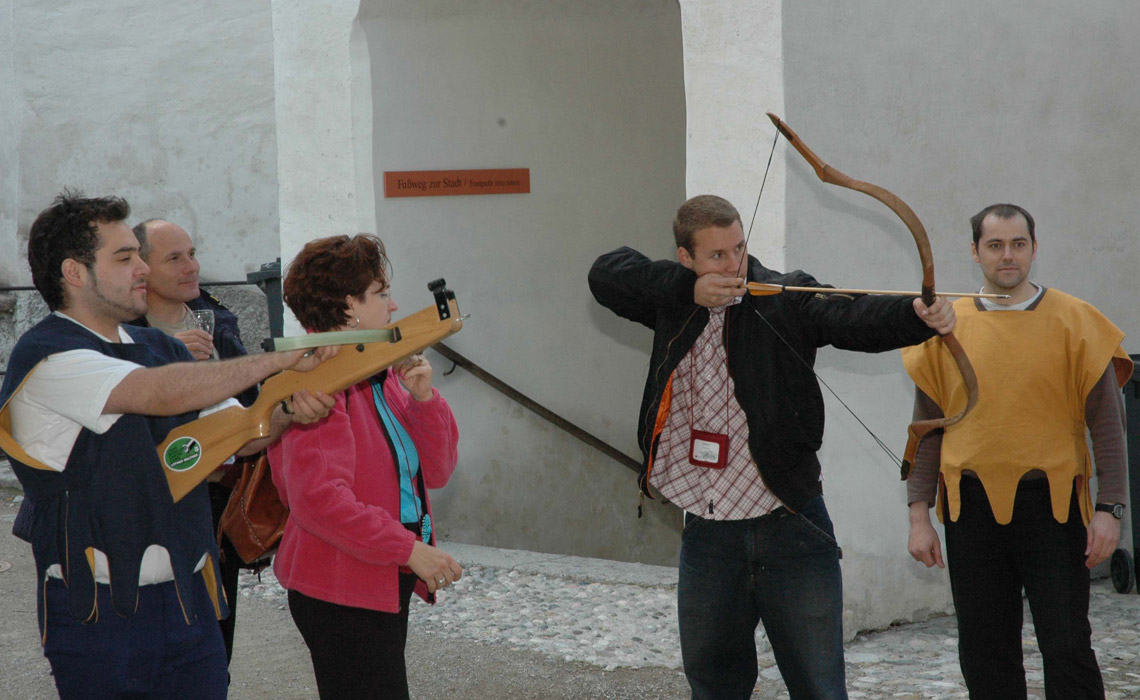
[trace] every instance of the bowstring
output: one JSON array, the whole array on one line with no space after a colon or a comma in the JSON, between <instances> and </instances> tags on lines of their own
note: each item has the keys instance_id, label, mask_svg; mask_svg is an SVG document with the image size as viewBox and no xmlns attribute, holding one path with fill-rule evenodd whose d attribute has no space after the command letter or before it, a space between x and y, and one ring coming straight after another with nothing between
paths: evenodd
<instances>
[{"instance_id":1,"label":"bowstring","mask_svg":"<svg viewBox=\"0 0 1140 700\"><path fill-rule=\"evenodd\" d=\"M876 435L869 427L833 389L818 373L812 365L805 360L791 344L768 320L752 303L750 307L764 323L789 350L798 361L802 363L868 434L874 441L891 459L897 467L901 467L902 461L881 438ZM745 243L746 254L753 226L757 217L758 209L766 181L773 159L775 149L781 132L777 129L772 145L760 188L749 225ZM736 276L740 278L744 263L748 256L744 254L741 259Z\"/></svg>"},{"instance_id":2,"label":"bowstring","mask_svg":"<svg viewBox=\"0 0 1140 700\"><path fill-rule=\"evenodd\" d=\"M819 383L823 385L828 391L848 412L870 436L881 449L890 457L897 467L901 467L902 461L889 447L886 443L873 432L867 425L816 371L774 327L754 305L750 307L778 338L787 346L795 358L811 371Z\"/></svg>"},{"instance_id":3,"label":"bowstring","mask_svg":"<svg viewBox=\"0 0 1140 700\"><path fill-rule=\"evenodd\" d=\"M742 256L736 276L740 278L747 256L748 245L753 226L757 216L758 209L767 178L773 159L774 153L780 134L779 130L777 129L771 148L765 171L762 179L762 183L759 191L751 218L746 237L745 246L745 255Z\"/></svg>"}]
</instances>

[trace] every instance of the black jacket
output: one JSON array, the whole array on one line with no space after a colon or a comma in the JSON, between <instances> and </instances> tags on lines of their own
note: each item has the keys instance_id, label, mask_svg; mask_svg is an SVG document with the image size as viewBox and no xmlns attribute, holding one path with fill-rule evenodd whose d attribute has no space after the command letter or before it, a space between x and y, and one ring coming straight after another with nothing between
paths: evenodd
<instances>
[{"instance_id":1,"label":"black jacket","mask_svg":"<svg viewBox=\"0 0 1140 700\"><path fill-rule=\"evenodd\" d=\"M787 292L770 296L748 296L727 311L724 342L735 393L748 421L750 452L768 489L786 506L794 511L821 492L818 452L824 431L824 404L813 368L817 348L827 345L850 350L879 352L919 343L936 334L915 315L910 298ZM600 256L589 272L589 286L596 300L619 316L643 324L656 332L638 423L638 438L644 459L638 483L647 495L648 468L657 446L657 416L670 376L708 323L709 310L694 303L695 273L674 261L652 261L628 247ZM781 273L767 269L750 256L747 280L797 286L821 286L813 277L801 271Z\"/></svg>"}]
</instances>

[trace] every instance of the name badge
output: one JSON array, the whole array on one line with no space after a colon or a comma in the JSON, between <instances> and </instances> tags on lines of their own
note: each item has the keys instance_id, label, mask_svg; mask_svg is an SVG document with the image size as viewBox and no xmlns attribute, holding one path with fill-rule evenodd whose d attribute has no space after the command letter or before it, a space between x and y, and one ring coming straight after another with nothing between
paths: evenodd
<instances>
[{"instance_id":1,"label":"name badge","mask_svg":"<svg viewBox=\"0 0 1140 700\"><path fill-rule=\"evenodd\" d=\"M728 453L728 435L720 434L691 429L689 460L691 465L714 469L722 469L726 466Z\"/></svg>"}]
</instances>

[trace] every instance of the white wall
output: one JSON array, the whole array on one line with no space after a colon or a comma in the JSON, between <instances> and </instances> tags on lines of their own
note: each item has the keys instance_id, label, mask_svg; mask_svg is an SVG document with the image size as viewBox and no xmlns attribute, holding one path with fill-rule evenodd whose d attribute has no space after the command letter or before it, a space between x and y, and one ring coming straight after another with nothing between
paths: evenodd
<instances>
[{"instance_id":1,"label":"white wall","mask_svg":"<svg viewBox=\"0 0 1140 700\"><path fill-rule=\"evenodd\" d=\"M1060 1L991 3L978 0L949 4L874 2L784 3L785 119L824 160L853 177L887 187L908 202L924 222L931 239L939 289L973 291L982 279L969 255L969 217L987 204L1009 200L1027 207L1038 223L1039 250L1032 277L1091 301L1128 334L1124 348L1140 353L1140 309L1135 302L1140 255L1135 228L1140 218L1135 164L1140 158L1140 81L1134 68L1140 55L1132 38L1140 28L1140 7L1130 3L1075 4ZM852 625L877 626L950 606L946 571L928 571L906 555L907 521L904 487L890 461L831 398L824 446L825 488L845 553L846 608ZM788 267L803 267L830 283L883 288L915 288L921 274L912 238L894 214L867 196L820 183L799 156L789 150L787 199ZM868 356L825 350L819 355L818 371L897 453L903 447L913 394L896 353Z\"/></svg>"},{"instance_id":2,"label":"white wall","mask_svg":"<svg viewBox=\"0 0 1140 700\"><path fill-rule=\"evenodd\" d=\"M528 393L635 455L633 434L650 336L595 306L584 289L585 270L595 254L624 243L667 257L669 217L684 196L716 191L734 201L748 223L774 132L763 112L777 111L827 160L851 175L888 186L913 205L930 230L942 288L976 286L980 280L968 257L965 218L991 200L1015 200L1036 214L1042 243L1035 269L1039 279L1092 301L1129 334L1125 347L1136 352L1140 310L1136 304L1138 95L1135 70L1140 11L1134 4L1008 3L805 3L737 0L369 1L359 23L360 0L212 0L184 3L0 0L0 284L28 283L23 238L34 216L65 185L128 197L138 216L172 217L196 234L207 276L233 279L283 250L286 261L307 239L349 231L378 230L394 247L397 295L406 312L427 305L424 281L445 275L472 317L455 346ZM453 489L440 494L441 523L455 538L661 562L674 557L676 511L653 506L646 521L633 520L632 475L457 372L438 381L460 410L466 462ZM830 399L824 451L825 489L843 547L849 633L948 606L944 573L923 570L905 555L905 494L894 468L837 403ZM820 184L796 155L779 145L752 235L751 251L773 267L808 269L826 281L879 286L912 286L919 276L909 233L876 201ZM901 447L912 393L895 354L868 357L824 350L818 363L821 374L897 452ZM376 174L388 168L531 167L531 195L388 201L376 196ZM526 486L538 500L512 497Z\"/></svg>"},{"instance_id":3,"label":"white wall","mask_svg":"<svg viewBox=\"0 0 1140 700\"><path fill-rule=\"evenodd\" d=\"M0 284L13 285L20 277L19 269L26 268L26 263L22 264L16 243L19 171L18 132L19 105L15 71L15 28L13 22L13 0L0 0L0 136L0 150Z\"/></svg>"},{"instance_id":4,"label":"white wall","mask_svg":"<svg viewBox=\"0 0 1140 700\"><path fill-rule=\"evenodd\" d=\"M371 158L367 150L361 151L357 121L367 118L368 105L359 97L354 100L353 84L360 79L357 70L367 71L366 53L360 53L362 38L356 32L355 19L359 6L358 0L273 0L274 82L278 152L279 207L282 260L284 266L307 241L330 235L374 229L374 214L361 208L360 201L371 201L371 173L357 164L360 158ZM300 330L286 308L286 333Z\"/></svg>"},{"instance_id":5,"label":"white wall","mask_svg":"<svg viewBox=\"0 0 1140 700\"><path fill-rule=\"evenodd\" d=\"M24 240L32 220L65 185L92 195L115 194L126 197L133 207L132 222L155 216L175 220L196 236L205 275L215 279L242 279L245 272L278 256L277 220L276 137L273 121L272 41L268 0L215 1L167 3L121 0L111 3L79 3L60 0L2 0L0 8L0 190L0 284L30 283Z\"/></svg>"},{"instance_id":6,"label":"white wall","mask_svg":"<svg viewBox=\"0 0 1140 700\"><path fill-rule=\"evenodd\" d=\"M1136 352L1140 310L1134 302L1140 248L1135 243L1138 94L1135 71L1140 9L1129 3L1078 6L1056 0L948 5L724 0L531 0L369 0L359 18L360 0L214 0L177 4L121 0L98 4L46 0L0 0L0 284L28 283L22 238L35 215L64 185L127 196L138 215L172 217L196 234L207 276L233 279L283 250L285 260L312 237L375 229L394 247L397 298L408 312L426 305L425 281L446 276L472 319L453 343L482 365L630 453L650 336L596 307L585 290L584 273L595 254L627 242L655 256L669 256L668 220L684 196L715 191L733 200L749 223L774 132L763 112L778 112L827 160L851 175L888 186L913 205L930 230L941 286L970 288L980 281L968 257L965 218L991 200L1015 200L1037 215L1042 246L1034 269L1041 280L1091 300L1130 335L1125 347ZM452 489L440 493L441 526L451 538L667 563L676 555L676 512L656 505L636 521L631 474L458 372L438 381L460 412L466 460ZM948 606L944 572L923 570L905 555L905 492L888 460L836 402L830 399L823 457L827 498L843 545L848 633ZM830 282L905 287L919 278L912 241L893 215L871 199L824 185L781 143L766 185L749 248L772 267L808 269ZM824 350L818 370L896 452L902 449L912 393L896 355L863 356ZM531 167L532 194L395 201L376 195L378 173L396 168Z\"/></svg>"},{"instance_id":7,"label":"white wall","mask_svg":"<svg viewBox=\"0 0 1140 700\"><path fill-rule=\"evenodd\" d=\"M657 256L671 254L670 221L684 194L684 114L680 18L675 0L555 3L514 0L410 2L367 2L360 19L368 43L373 92L373 152L378 230L394 260L394 295L407 312L427 305L426 281L445 276L471 319L449 345L542 404L636 456L634 429L648 349L648 333L616 319L595 304L586 287L586 271L597 256L622 244L636 245ZM661 562L676 561L676 512L665 511L666 528L636 518L636 488L633 473L515 407L494 392L456 377L442 380L462 422L461 465L452 484L437 496L442 531L464 541ZM529 167L530 194L384 199L381 185L383 171Z\"/></svg>"},{"instance_id":8,"label":"white wall","mask_svg":"<svg viewBox=\"0 0 1140 700\"><path fill-rule=\"evenodd\" d=\"M684 0L680 3L684 36L686 103L688 114L686 174L687 197L710 193L725 197L739 209L746 232L750 229L749 252L774 269L782 269L785 257L784 224L784 153L782 145L778 146L765 182L765 175L775 133L766 112L783 112L784 96L781 3L775 0Z\"/></svg>"}]
</instances>

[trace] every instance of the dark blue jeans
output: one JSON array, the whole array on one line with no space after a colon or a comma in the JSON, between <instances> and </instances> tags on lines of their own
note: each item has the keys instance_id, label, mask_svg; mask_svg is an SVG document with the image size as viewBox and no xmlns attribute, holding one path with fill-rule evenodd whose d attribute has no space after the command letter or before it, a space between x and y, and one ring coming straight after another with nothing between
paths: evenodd
<instances>
[{"instance_id":1,"label":"dark blue jeans","mask_svg":"<svg viewBox=\"0 0 1140 700\"><path fill-rule=\"evenodd\" d=\"M842 700L846 698L842 624L842 588L839 547L822 497L816 497L796 515L783 508L761 518L736 521L711 521L687 514L681 550L678 595L680 635L684 669L695 700L750 698L758 675L755 629L762 622L792 700Z\"/></svg>"},{"instance_id":2,"label":"dark blue jeans","mask_svg":"<svg viewBox=\"0 0 1140 700\"><path fill-rule=\"evenodd\" d=\"M1014 700L1027 698L1022 646L1023 588L1029 603L1043 662L1046 700L1101 700L1106 696L1092 644L1089 617L1090 574L1084 563L1087 536L1074 492L1066 524L1058 523L1053 515L1048 484L1044 479L1022 481L1017 490L1011 523L997 525L980 480L964 476L961 481L961 509L957 523L946 520L946 554L959 631L959 656L965 683L973 700Z\"/></svg>"},{"instance_id":3,"label":"dark blue jeans","mask_svg":"<svg viewBox=\"0 0 1140 700\"><path fill-rule=\"evenodd\" d=\"M97 588L98 618L96 622L85 624L73 618L68 610L65 585L59 579L50 579L46 585L46 638L44 653L50 663L60 699L79 698L86 700L130 698L160 700L220 700L226 698L228 682L226 653L214 609L201 575L194 575L193 580L194 623L187 626L173 582L140 586L137 612L129 618L121 617L112 609L109 585L99 584Z\"/></svg>"}]
</instances>

